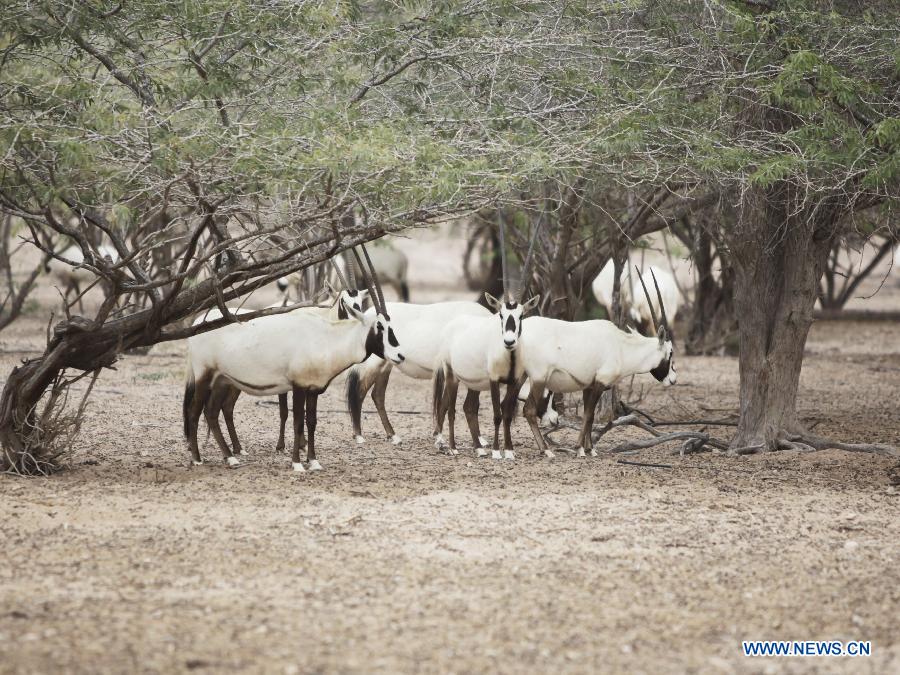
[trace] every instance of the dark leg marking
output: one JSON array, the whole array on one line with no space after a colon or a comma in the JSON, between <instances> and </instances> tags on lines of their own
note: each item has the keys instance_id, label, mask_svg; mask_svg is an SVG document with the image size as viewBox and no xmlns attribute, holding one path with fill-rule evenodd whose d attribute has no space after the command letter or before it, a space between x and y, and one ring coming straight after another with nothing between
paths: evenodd
<instances>
[{"instance_id":1,"label":"dark leg marking","mask_svg":"<svg viewBox=\"0 0 900 675\"><path fill-rule=\"evenodd\" d=\"M279 434L276 446L276 451L282 451L285 447L285 432L288 415L287 393L278 395L280 424L279 425Z\"/></svg>"},{"instance_id":2,"label":"dark leg marking","mask_svg":"<svg viewBox=\"0 0 900 675\"><path fill-rule=\"evenodd\" d=\"M473 447L479 450L482 446L480 440L480 431L478 414L480 405L479 392L473 389L468 391L464 401L463 408L469 428L472 439Z\"/></svg>"},{"instance_id":3,"label":"dark leg marking","mask_svg":"<svg viewBox=\"0 0 900 675\"><path fill-rule=\"evenodd\" d=\"M379 415L385 431L389 440L392 440L395 435L395 431L388 418L385 405L385 395L391 373L392 368L387 368L384 372L380 373L374 383L371 396Z\"/></svg>"}]
</instances>

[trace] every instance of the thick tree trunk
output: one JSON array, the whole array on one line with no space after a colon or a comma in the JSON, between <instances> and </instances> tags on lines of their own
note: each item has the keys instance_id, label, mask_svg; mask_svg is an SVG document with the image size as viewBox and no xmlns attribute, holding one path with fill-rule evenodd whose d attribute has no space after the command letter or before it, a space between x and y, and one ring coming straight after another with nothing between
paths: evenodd
<instances>
[{"instance_id":1,"label":"thick tree trunk","mask_svg":"<svg viewBox=\"0 0 900 675\"><path fill-rule=\"evenodd\" d=\"M788 435L801 433L803 429L796 415L796 404L805 343L813 318L813 309L825 263L833 238L835 209L820 205L812 211L790 209L790 189L772 199L768 194L744 214L744 223L736 227L730 242L735 261L735 288L734 299L740 337L740 415L738 428L732 443L732 450L777 449L780 440Z\"/></svg>"}]
</instances>

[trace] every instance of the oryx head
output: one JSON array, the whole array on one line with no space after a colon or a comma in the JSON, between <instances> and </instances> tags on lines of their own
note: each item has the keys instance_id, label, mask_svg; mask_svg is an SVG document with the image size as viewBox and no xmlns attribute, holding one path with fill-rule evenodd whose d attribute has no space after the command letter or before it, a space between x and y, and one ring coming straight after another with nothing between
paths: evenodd
<instances>
[{"instance_id":1,"label":"oryx head","mask_svg":"<svg viewBox=\"0 0 900 675\"><path fill-rule=\"evenodd\" d=\"M526 313L538 305L541 295L536 295L527 301L523 301L531 274L531 265L533 258L534 247L540 225L539 221L532 234L527 255L521 271L521 278L516 300L511 292L507 267L505 228L505 223L502 211L498 210L501 262L503 281L504 297L501 301L485 291L485 298L488 304L497 314L500 320L500 328L504 346L509 352L515 349L522 332L522 322Z\"/></svg>"},{"instance_id":2,"label":"oryx head","mask_svg":"<svg viewBox=\"0 0 900 675\"><path fill-rule=\"evenodd\" d=\"M400 350L400 344L392 327L381 288L365 246L361 245L368 269L367 273L361 259L354 248L353 253L366 286L366 291L359 290L359 307L348 307L348 311L354 316L358 317L369 326L369 330L366 341L366 351L379 357L400 364L405 358ZM367 293L375 308L375 315L361 313L363 299L362 293ZM348 273L353 274L351 265L348 269Z\"/></svg>"},{"instance_id":3,"label":"oryx head","mask_svg":"<svg viewBox=\"0 0 900 675\"><path fill-rule=\"evenodd\" d=\"M651 268L651 273L658 298L662 321L658 321L656 313L640 271L638 268L638 274L648 305L657 335L660 360L657 366L650 370L650 374L665 385L671 385L676 383L677 375L674 364L674 338L667 317L660 290L654 273Z\"/></svg>"},{"instance_id":4,"label":"oryx head","mask_svg":"<svg viewBox=\"0 0 900 675\"><path fill-rule=\"evenodd\" d=\"M485 291L485 298L490 307L499 315L500 323L500 329L505 349L511 351L515 349L522 332L522 321L526 313L535 307L540 302L540 296L536 296L523 303L513 300L501 301Z\"/></svg>"},{"instance_id":5,"label":"oryx head","mask_svg":"<svg viewBox=\"0 0 900 675\"><path fill-rule=\"evenodd\" d=\"M338 319L347 319L351 314L350 310L353 309L359 312L363 312L363 306L368 295L368 291L364 289L361 290L351 289L340 291L337 301L339 303L338 312Z\"/></svg>"}]
</instances>

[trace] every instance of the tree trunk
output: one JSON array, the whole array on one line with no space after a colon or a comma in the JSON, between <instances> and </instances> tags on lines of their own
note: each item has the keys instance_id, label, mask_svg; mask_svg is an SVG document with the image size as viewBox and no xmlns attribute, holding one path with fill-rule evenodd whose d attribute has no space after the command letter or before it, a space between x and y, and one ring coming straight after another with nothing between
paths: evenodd
<instances>
[{"instance_id":1,"label":"tree trunk","mask_svg":"<svg viewBox=\"0 0 900 675\"><path fill-rule=\"evenodd\" d=\"M821 203L813 211L791 209L791 188L783 188L777 196L765 195L743 215L743 223L736 226L729 243L735 259L735 289L734 298L740 338L740 414L738 428L732 443L732 450L776 449L783 437L804 432L796 414L796 405L804 348L813 317L813 308L827 256L834 238L835 209Z\"/></svg>"}]
</instances>

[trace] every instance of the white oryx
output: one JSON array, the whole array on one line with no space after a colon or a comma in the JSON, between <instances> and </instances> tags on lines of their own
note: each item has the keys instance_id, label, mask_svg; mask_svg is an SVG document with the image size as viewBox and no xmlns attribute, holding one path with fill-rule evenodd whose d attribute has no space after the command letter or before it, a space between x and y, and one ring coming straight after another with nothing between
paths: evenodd
<instances>
[{"instance_id":1,"label":"white oryx","mask_svg":"<svg viewBox=\"0 0 900 675\"><path fill-rule=\"evenodd\" d=\"M517 405L517 397L524 371L517 350L525 314L539 304L540 296L521 302L529 279L534 237L521 274L522 282L518 300L512 299L509 289L506 259L504 225L501 219L500 230L504 299L500 300L487 293L485 298L496 313L489 316L459 316L447 325L446 332L447 338L442 347L433 382L433 407L435 422L435 444L440 448L443 444L442 432L444 417L448 417L450 454L457 454L455 438L455 406L459 383L465 384L468 391L463 407L470 431L475 452L478 457L486 456L478 423L479 392L490 390L493 408L494 433L492 458L515 459L510 428ZM501 456L499 446L499 427L502 420L504 427L504 451ZM501 404L500 384L506 384L506 392Z\"/></svg>"},{"instance_id":2,"label":"white oryx","mask_svg":"<svg viewBox=\"0 0 900 675\"><path fill-rule=\"evenodd\" d=\"M220 378L212 388L203 410L208 426L220 448L227 463L235 467L238 463L235 454L246 455L237 435L234 423L233 413L235 405L241 393L240 389L231 385L225 378ZM364 302L368 294L368 290L345 290L340 292L331 307L302 307L291 311L316 314L333 321L350 319L354 311L360 313ZM285 449L285 432L288 415L287 393L278 394L280 424L278 438L275 450L279 451ZM194 321L194 325L221 318L222 314L219 309L211 309L200 316ZM222 413L231 442L231 450L224 439L217 418ZM238 308L230 311L234 314L245 314L254 310ZM192 370L190 351L188 351L188 372ZM269 307L286 307L286 298L284 303L277 303Z\"/></svg>"},{"instance_id":3,"label":"white oryx","mask_svg":"<svg viewBox=\"0 0 900 675\"><path fill-rule=\"evenodd\" d=\"M384 306L380 288L371 273L374 290L367 280L370 295L380 310L372 317L350 308L351 319L335 321L315 313L298 311L259 317L246 322L236 323L192 337L188 342L188 373L183 405L184 429L194 464L201 463L197 442L197 428L200 416L218 382L222 380L243 392L256 396L293 393L294 436L292 462L295 471L305 471L298 452L306 442L308 468L314 471L322 468L315 455L315 436L318 397L338 374L373 353L399 364L404 358ZM303 427L304 413L309 438L304 439Z\"/></svg>"},{"instance_id":4,"label":"white oryx","mask_svg":"<svg viewBox=\"0 0 900 675\"><path fill-rule=\"evenodd\" d=\"M353 433L358 444L365 443L361 428L361 408L368 390L372 390L371 396L379 415L387 437L395 446L401 442L388 417L385 405L385 395L391 373L395 367L406 376L416 379L430 379L434 376L440 352L445 340L448 322L459 316L490 317L492 312L477 303L465 301L452 301L423 305L400 303L386 303L393 327L403 336L404 361L396 366L391 362L373 355L364 362L350 370L347 380L346 399L353 426ZM366 314L374 313L374 308L370 308Z\"/></svg>"},{"instance_id":5,"label":"white oryx","mask_svg":"<svg viewBox=\"0 0 900 675\"><path fill-rule=\"evenodd\" d=\"M621 273L620 290L620 297L626 308L631 319L643 334L652 334L652 308L648 304L649 300L638 291L638 283L627 268ZM657 280L662 299L672 322L675 320L680 306L680 294L674 276L668 271L654 265L648 265L644 271L650 271ZM592 283L592 291L599 304L605 308L608 316L612 318L612 301L614 274L614 264L610 258Z\"/></svg>"},{"instance_id":6,"label":"white oryx","mask_svg":"<svg viewBox=\"0 0 900 675\"><path fill-rule=\"evenodd\" d=\"M539 405L545 389L561 393L584 392L584 417L580 436L578 456L583 457L586 451L595 456L591 441L591 432L596 406L603 391L627 376L649 372L659 381L667 385L676 383L673 339L660 289L656 286L662 319L659 323L642 278L641 283L650 309L653 325L658 327L655 336L646 337L632 330L623 331L607 320L573 322L537 317L526 318L520 353L524 369L532 383L531 393L524 409L524 414L531 428L539 450L549 457L555 456L547 446L538 424Z\"/></svg>"}]
</instances>

